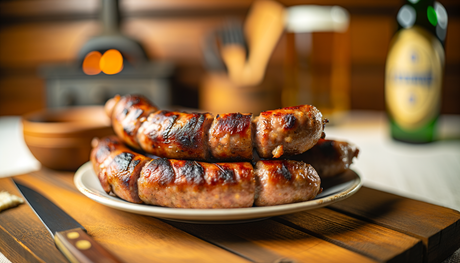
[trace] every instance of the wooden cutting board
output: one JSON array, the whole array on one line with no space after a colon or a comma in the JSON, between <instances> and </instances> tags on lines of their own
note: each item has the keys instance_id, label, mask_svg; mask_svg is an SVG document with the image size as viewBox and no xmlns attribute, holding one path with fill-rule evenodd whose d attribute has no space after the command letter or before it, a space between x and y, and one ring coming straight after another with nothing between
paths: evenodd
<instances>
[{"instance_id":1,"label":"wooden cutting board","mask_svg":"<svg viewBox=\"0 0 460 263\"><path fill-rule=\"evenodd\" d=\"M130 213L106 207L86 197L77 190L73 183L73 173L44 170L34 173L15 177L19 181L39 191L62 208L84 226L92 237L125 262L270 262L283 258L289 262L440 262L448 257L460 247L460 213L454 210L364 187L351 197L323 208L286 215L249 223L218 225L204 225L175 222ZM52 238L27 204L0 212L0 252L13 262L67 262L55 247ZM2 178L0 182L0 189L21 196L9 178Z\"/></svg>"}]
</instances>

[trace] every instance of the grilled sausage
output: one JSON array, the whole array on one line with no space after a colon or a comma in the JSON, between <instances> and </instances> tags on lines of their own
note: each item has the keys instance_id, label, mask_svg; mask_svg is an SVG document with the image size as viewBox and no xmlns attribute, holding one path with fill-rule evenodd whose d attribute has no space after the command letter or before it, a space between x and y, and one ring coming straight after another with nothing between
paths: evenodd
<instances>
[{"instance_id":1,"label":"grilled sausage","mask_svg":"<svg viewBox=\"0 0 460 263\"><path fill-rule=\"evenodd\" d=\"M108 193L112 192L124 200L135 203L144 203L161 206L183 208L226 208L249 207L255 205L263 206L284 204L309 200L315 197L320 189L320 179L316 172L311 166L299 161L274 160L257 162L255 168L248 162L220 163L212 163L161 158L152 159L125 147L118 137L110 136L102 139L93 139L93 149L91 153L91 160L95 171L104 190Z\"/></svg>"},{"instance_id":2,"label":"grilled sausage","mask_svg":"<svg viewBox=\"0 0 460 263\"><path fill-rule=\"evenodd\" d=\"M90 158L92 162L94 170L97 175L102 187L107 193L112 192L120 198L133 203L142 203L142 202L138 195L138 188L137 181L139 177L141 169L150 158L132 151L125 147L117 137L113 136L103 138L102 140L94 139L92 143L93 149Z\"/></svg>"},{"instance_id":3,"label":"grilled sausage","mask_svg":"<svg viewBox=\"0 0 460 263\"><path fill-rule=\"evenodd\" d=\"M208 144L210 152L213 158L220 160L227 160L231 161L236 160L251 160L253 155L252 134L252 127L251 123L252 119L252 114L229 113L227 114L220 114L216 116L209 131L209 135Z\"/></svg>"},{"instance_id":4,"label":"grilled sausage","mask_svg":"<svg viewBox=\"0 0 460 263\"><path fill-rule=\"evenodd\" d=\"M129 145L136 148L162 157L206 161L238 161L251 160L254 147L261 158L278 158L284 155L293 155L303 153L312 147L322 137L325 122L320 111L313 106L305 105L263 112L255 118L251 114L231 113L214 116L208 113L189 113L165 111L160 111L144 97L139 95L130 95L122 97L117 96L106 103L106 111L111 119L115 133Z\"/></svg>"},{"instance_id":5,"label":"grilled sausage","mask_svg":"<svg viewBox=\"0 0 460 263\"><path fill-rule=\"evenodd\" d=\"M307 105L301 105L303 106L289 107L281 109L262 112L254 121L254 143L260 157L265 158L278 158L284 155L293 155L302 153L314 146L321 137L323 132L323 122L321 112L313 106Z\"/></svg>"},{"instance_id":6,"label":"grilled sausage","mask_svg":"<svg viewBox=\"0 0 460 263\"><path fill-rule=\"evenodd\" d=\"M327 139L320 139L315 146L314 146L309 150L299 155L293 156L290 159L301 161L312 165L322 179L336 176L346 171L353 162L353 159L358 157L359 149L353 144L347 142Z\"/></svg>"},{"instance_id":7,"label":"grilled sausage","mask_svg":"<svg viewBox=\"0 0 460 263\"><path fill-rule=\"evenodd\" d=\"M138 130L147 117L152 113L157 111L158 109L143 96L128 95L123 97L117 96L107 102L105 108L106 112L112 116L112 125L115 133L128 145L137 149L142 149L138 142L137 136Z\"/></svg>"},{"instance_id":8,"label":"grilled sausage","mask_svg":"<svg viewBox=\"0 0 460 263\"><path fill-rule=\"evenodd\" d=\"M317 195L320 188L320 180L316 172L312 166L303 162L287 160L267 160L263 161L258 161L255 168L256 188L255 206L268 206L305 201L312 199Z\"/></svg>"},{"instance_id":9,"label":"grilled sausage","mask_svg":"<svg viewBox=\"0 0 460 263\"><path fill-rule=\"evenodd\" d=\"M206 160L209 155L207 149L208 130L213 120L212 115L205 113L185 113L164 111L163 110L152 113L140 127L137 134L137 140L142 149L147 152L158 156L165 157L183 159L189 159Z\"/></svg>"},{"instance_id":10,"label":"grilled sausage","mask_svg":"<svg viewBox=\"0 0 460 263\"><path fill-rule=\"evenodd\" d=\"M148 204L179 208L229 208L252 207L254 200L255 186L254 173L251 164L247 162L227 163L213 163L199 162L188 160L177 160L160 158L150 161L143 169L138 183L139 187L139 195L141 200Z\"/></svg>"}]
</instances>

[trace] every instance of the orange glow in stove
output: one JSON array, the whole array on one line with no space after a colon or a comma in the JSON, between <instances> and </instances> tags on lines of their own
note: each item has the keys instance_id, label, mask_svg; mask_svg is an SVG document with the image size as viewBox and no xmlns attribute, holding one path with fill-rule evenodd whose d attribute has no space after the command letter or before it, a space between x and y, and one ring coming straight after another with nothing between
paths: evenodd
<instances>
[{"instance_id":1,"label":"orange glow in stove","mask_svg":"<svg viewBox=\"0 0 460 263\"><path fill-rule=\"evenodd\" d=\"M105 52L100 59L99 66L102 71L106 74L110 75L119 73L123 68L123 57L119 51L114 49L110 49Z\"/></svg>"},{"instance_id":2,"label":"orange glow in stove","mask_svg":"<svg viewBox=\"0 0 460 263\"><path fill-rule=\"evenodd\" d=\"M84 59L82 67L85 74L90 75L96 75L100 73L101 71L99 64L102 56L100 52L96 51L92 51L86 55L85 59Z\"/></svg>"}]
</instances>

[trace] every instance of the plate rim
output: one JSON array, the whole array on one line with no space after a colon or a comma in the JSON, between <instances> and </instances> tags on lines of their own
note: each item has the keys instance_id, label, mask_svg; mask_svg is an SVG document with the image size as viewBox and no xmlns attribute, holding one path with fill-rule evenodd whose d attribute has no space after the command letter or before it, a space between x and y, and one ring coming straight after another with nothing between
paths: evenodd
<instances>
[{"instance_id":1,"label":"plate rim","mask_svg":"<svg viewBox=\"0 0 460 263\"><path fill-rule=\"evenodd\" d=\"M89 198L97 202L112 208L128 212L156 217L162 219L179 220L187 222L193 222L202 221L206 222L227 221L233 221L258 219L282 215L323 207L345 199L356 193L363 186L363 181L360 175L349 168L349 172L353 172L357 177L350 181L353 182L351 186L339 192L317 199L296 203L272 206L241 208L211 209L172 208L141 204L130 203L117 197L111 196L106 193L100 193L88 188L83 182L83 176L96 176L93 169L92 163L89 161L78 168L74 176L74 184L80 192Z\"/></svg>"}]
</instances>

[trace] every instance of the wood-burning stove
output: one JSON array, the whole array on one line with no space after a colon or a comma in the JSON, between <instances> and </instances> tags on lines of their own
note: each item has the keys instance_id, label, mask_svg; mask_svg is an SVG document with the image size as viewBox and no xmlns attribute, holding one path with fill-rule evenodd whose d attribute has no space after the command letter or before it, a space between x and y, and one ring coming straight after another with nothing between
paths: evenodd
<instances>
[{"instance_id":1,"label":"wood-burning stove","mask_svg":"<svg viewBox=\"0 0 460 263\"><path fill-rule=\"evenodd\" d=\"M85 43L78 54L77 61L72 64L50 65L41 67L41 75L46 79L46 88L47 108L83 105L101 105L108 99L118 94L122 95L137 93L147 96L159 107L167 107L171 102L171 88L170 83L174 70L174 65L170 62L149 60L141 44L135 40L120 33L119 27L121 20L119 9L119 4L117 0L102 0L101 12L102 32Z\"/></svg>"}]
</instances>

